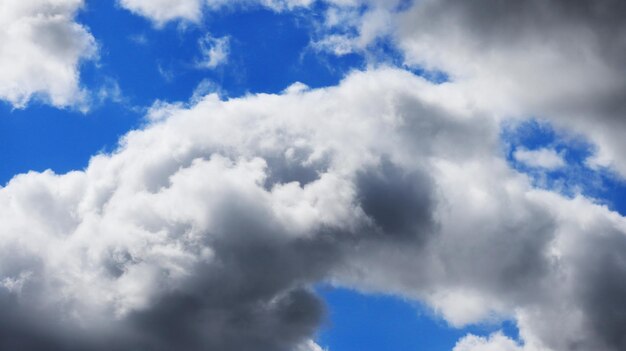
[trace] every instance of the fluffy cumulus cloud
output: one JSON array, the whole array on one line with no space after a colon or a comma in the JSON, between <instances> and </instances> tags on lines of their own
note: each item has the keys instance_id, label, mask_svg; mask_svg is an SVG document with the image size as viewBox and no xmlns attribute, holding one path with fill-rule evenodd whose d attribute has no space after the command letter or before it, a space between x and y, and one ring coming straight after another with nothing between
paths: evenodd
<instances>
[{"instance_id":1,"label":"fluffy cumulus cloud","mask_svg":"<svg viewBox=\"0 0 626 351\"><path fill-rule=\"evenodd\" d=\"M149 125L126 135L114 153L95 156L85 170L58 175L51 172L19 174L0 190L0 345L2 349L102 350L321 350L311 339L325 316L324 307L310 287L321 280L366 291L384 292L424 301L453 325L459 326L499 317L515 318L520 328L521 345L497 334L487 339L469 336L460 341L455 350L622 350L626 345L622 329L626 314L623 254L626 248L626 219L584 198L569 199L547 191L534 189L527 178L511 169L499 154L499 120L481 108L467 109L467 102L451 99L455 84L436 85L402 70L385 68L352 74L337 87L311 90L298 86L279 95L258 94L224 101L211 94L191 105L156 105L149 115Z\"/></svg>"},{"instance_id":2,"label":"fluffy cumulus cloud","mask_svg":"<svg viewBox=\"0 0 626 351\"><path fill-rule=\"evenodd\" d=\"M202 0L143 0L118 0L119 5L128 10L151 19L158 25L162 25L170 20L183 19L195 22L201 18L202 10Z\"/></svg>"},{"instance_id":3,"label":"fluffy cumulus cloud","mask_svg":"<svg viewBox=\"0 0 626 351\"><path fill-rule=\"evenodd\" d=\"M82 60L92 58L97 54L95 40L84 26L75 22L74 17L76 13L83 5L83 0L28 0L26 1L1 1L0 6L0 100L4 100L16 107L23 107L34 97L58 107L79 105L85 102L86 95L80 87L79 76L79 66Z\"/></svg>"}]
</instances>

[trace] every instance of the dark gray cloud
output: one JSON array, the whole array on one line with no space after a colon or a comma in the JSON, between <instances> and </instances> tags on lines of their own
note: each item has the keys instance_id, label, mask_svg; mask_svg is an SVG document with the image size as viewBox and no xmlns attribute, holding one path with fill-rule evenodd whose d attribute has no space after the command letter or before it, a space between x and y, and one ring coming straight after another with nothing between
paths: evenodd
<instances>
[{"instance_id":1,"label":"dark gray cloud","mask_svg":"<svg viewBox=\"0 0 626 351\"><path fill-rule=\"evenodd\" d=\"M279 155L263 155L268 165L269 173L266 182L266 186L270 188L275 184L279 184L293 182L297 182L301 185L304 186L318 179L322 173L326 172L328 168L328 160L322 159L309 163L308 159L311 155L311 150L299 148L291 148L286 152Z\"/></svg>"},{"instance_id":2,"label":"dark gray cloud","mask_svg":"<svg viewBox=\"0 0 626 351\"><path fill-rule=\"evenodd\" d=\"M380 235L392 237L381 239L391 241L404 239L415 241L425 240L434 231L436 223L433 217L433 212L435 205L432 190L434 185L429 177L419 172L409 172L392 163L388 158L383 157L378 167L359 173L356 180L357 198L362 209L373 221Z\"/></svg>"},{"instance_id":3,"label":"dark gray cloud","mask_svg":"<svg viewBox=\"0 0 626 351\"><path fill-rule=\"evenodd\" d=\"M597 340L601 342L601 346L610 350L622 350L626 348L626 336L623 329L626 324L626 281L626 260L624 256L626 249L626 239L622 232L618 232L611 228L606 228L604 232L597 233L595 238L586 243L588 247L582 254L579 263L577 294L584 311L588 317L588 325L591 333Z\"/></svg>"},{"instance_id":4,"label":"dark gray cloud","mask_svg":"<svg viewBox=\"0 0 626 351\"><path fill-rule=\"evenodd\" d=\"M0 348L4 349L69 351L74 350L213 350L259 350L292 351L295 346L306 341L324 320L325 311L322 302L308 289L311 283L321 280L329 269L336 264L339 257L336 243L327 233L311 239L280 240L263 225L257 225L261 220L253 210L242 208L229 214L230 220L239 222L235 228L211 245L217 253L212 264L199 264L189 270L190 274L175 290L162 292L158 290L149 307L137 310L119 319L87 327L67 315L72 306L30 306L26 301L36 302L42 277L31 277L20 289L19 294L2 291L0 298L3 314L0 320ZM114 255L116 264L106 266L115 279L125 274L129 266L140 264L127 252ZM36 264L27 262L12 270L24 271L24 267L34 268ZM13 255L11 261L18 262Z\"/></svg>"}]
</instances>

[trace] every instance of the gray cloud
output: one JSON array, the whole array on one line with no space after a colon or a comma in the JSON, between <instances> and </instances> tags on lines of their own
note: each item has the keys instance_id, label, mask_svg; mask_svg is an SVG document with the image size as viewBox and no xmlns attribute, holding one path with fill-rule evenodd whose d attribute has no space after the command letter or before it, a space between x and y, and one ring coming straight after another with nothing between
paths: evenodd
<instances>
[{"instance_id":1,"label":"gray cloud","mask_svg":"<svg viewBox=\"0 0 626 351\"><path fill-rule=\"evenodd\" d=\"M622 326L626 323L626 304L623 297L626 292L626 285L623 279L616 278L626 276L626 266L624 260L623 253L626 248L626 244L623 233L610 228L603 228L596 239L586 243L590 246L579 254L585 256L580 258L579 264L577 293L585 312L589 317L589 333L602 342L599 347L620 350L626 347L626 339L624 335Z\"/></svg>"},{"instance_id":2,"label":"gray cloud","mask_svg":"<svg viewBox=\"0 0 626 351\"><path fill-rule=\"evenodd\" d=\"M435 206L433 196L430 192L433 187L432 180L420 173L413 173L405 174L404 170L391 163L387 158L383 158L379 166L357 175L356 184L358 191L357 198L364 213L372 219L375 226L379 228L382 235L417 240L418 237L426 237L433 232L435 224L432 215Z\"/></svg>"},{"instance_id":3,"label":"gray cloud","mask_svg":"<svg viewBox=\"0 0 626 351\"><path fill-rule=\"evenodd\" d=\"M611 0L591 1L568 1L553 0L516 2L486 1L459 2L451 1L420 1L398 17L399 25L395 30L395 37L408 62L447 72L456 82L465 84L473 102L481 104L503 116L534 116L548 119L561 128L572 129L585 135L599 147L597 155L590 160L593 165L613 167L622 175L626 174L626 162L619 151L626 147L621 136L626 128L624 121L626 86L621 73L625 70L626 48L626 26L623 19L626 12L623 2Z\"/></svg>"}]
</instances>

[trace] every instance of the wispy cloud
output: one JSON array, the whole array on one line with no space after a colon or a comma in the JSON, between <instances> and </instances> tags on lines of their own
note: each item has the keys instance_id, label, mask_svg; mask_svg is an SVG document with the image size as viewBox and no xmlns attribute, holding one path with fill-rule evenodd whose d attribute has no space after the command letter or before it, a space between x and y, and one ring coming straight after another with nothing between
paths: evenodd
<instances>
[{"instance_id":1,"label":"wispy cloud","mask_svg":"<svg viewBox=\"0 0 626 351\"><path fill-rule=\"evenodd\" d=\"M209 33L200 38L198 42L201 58L197 60L196 65L197 67L207 69L213 69L219 66L227 63L230 51L230 37L214 37Z\"/></svg>"}]
</instances>

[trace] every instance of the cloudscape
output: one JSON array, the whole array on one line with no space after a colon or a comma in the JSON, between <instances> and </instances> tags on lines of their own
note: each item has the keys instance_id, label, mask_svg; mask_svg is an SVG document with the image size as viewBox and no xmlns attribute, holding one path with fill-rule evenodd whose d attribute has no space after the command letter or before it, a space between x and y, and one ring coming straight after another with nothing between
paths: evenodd
<instances>
[{"instance_id":1,"label":"cloudscape","mask_svg":"<svg viewBox=\"0 0 626 351\"><path fill-rule=\"evenodd\" d=\"M0 350L33 350L408 351L626 351L626 11L623 0L407 0L0 0Z\"/></svg>"}]
</instances>

